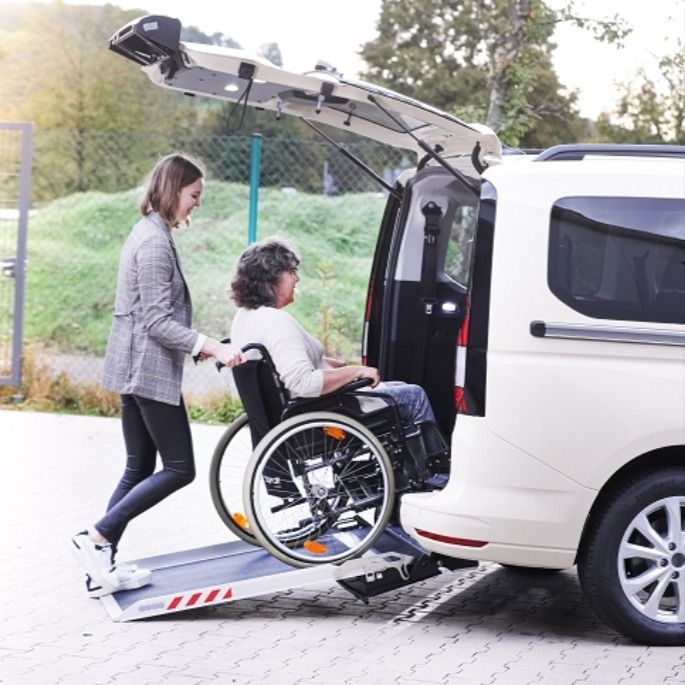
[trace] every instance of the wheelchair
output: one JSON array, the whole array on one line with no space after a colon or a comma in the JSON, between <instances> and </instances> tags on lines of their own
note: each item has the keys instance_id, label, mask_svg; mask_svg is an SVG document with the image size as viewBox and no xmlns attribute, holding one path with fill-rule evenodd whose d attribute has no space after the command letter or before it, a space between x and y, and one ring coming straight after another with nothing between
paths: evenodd
<instances>
[{"instance_id":1,"label":"wheelchair","mask_svg":"<svg viewBox=\"0 0 685 685\"><path fill-rule=\"evenodd\" d=\"M334 392L315 398L291 398L283 383L265 346L250 343L241 349L246 353L255 349L258 355L233 368L233 377L245 410L227 429L214 450L210 468L210 490L214 506L225 525L242 540L262 546L278 559L293 566L305 567L325 563L339 563L361 555L373 545L389 522L396 521L398 495L426 489L426 476L446 471L450 452L436 426L432 442L434 448L421 466L409 444L416 439L417 428L403 425L392 397L363 387L371 382L367 379L355 381ZM377 405L368 411L362 411L360 401Z\"/></svg>"}]
</instances>

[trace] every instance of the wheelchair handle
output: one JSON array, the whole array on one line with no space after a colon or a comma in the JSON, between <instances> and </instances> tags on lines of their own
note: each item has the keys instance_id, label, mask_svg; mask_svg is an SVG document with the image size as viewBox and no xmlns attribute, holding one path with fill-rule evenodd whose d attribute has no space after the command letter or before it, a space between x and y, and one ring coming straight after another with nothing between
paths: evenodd
<instances>
[{"instance_id":1,"label":"wheelchair handle","mask_svg":"<svg viewBox=\"0 0 685 685\"><path fill-rule=\"evenodd\" d=\"M246 352L253 349L259 351L263 358L266 359L273 367L273 362L269 353L263 345L259 343L249 343L242 347L241 348L241 352ZM226 365L219 361L216 361L215 364L217 371L221 371ZM223 345L231 342L230 336L219 340Z\"/></svg>"}]
</instances>

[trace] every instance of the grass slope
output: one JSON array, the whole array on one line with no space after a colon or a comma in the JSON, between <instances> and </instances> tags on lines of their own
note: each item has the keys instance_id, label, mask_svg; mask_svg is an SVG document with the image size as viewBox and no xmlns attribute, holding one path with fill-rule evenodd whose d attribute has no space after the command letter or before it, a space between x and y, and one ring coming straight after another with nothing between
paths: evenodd
<instances>
[{"instance_id":1,"label":"grass slope","mask_svg":"<svg viewBox=\"0 0 685 685\"><path fill-rule=\"evenodd\" d=\"M29 225L25 337L66 350L103 354L110 323L119 253L131 227L138 219L136 190L112 194L92 192L72 195L55 201L36 213ZM364 302L372 256L385 199L376 193L352 194L332 198L301 193L287 194L278 189L260 189L258 238L279 234L293 243L303 259L298 299L289 309L306 327L327 343L330 352L349 357L358 355ZM195 328L214 336L226 335L235 307L228 299L227 288L237 257L246 244L248 204L248 188L240 185L209 180L191 229L180 229L175 236L193 298Z\"/></svg>"}]
</instances>

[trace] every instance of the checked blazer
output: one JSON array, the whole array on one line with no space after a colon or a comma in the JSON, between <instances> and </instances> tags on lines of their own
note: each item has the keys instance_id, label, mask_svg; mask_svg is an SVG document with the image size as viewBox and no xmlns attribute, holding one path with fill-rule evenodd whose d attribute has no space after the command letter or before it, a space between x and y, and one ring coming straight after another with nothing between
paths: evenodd
<instances>
[{"instance_id":1,"label":"checked blazer","mask_svg":"<svg viewBox=\"0 0 685 685\"><path fill-rule=\"evenodd\" d=\"M152 212L140 220L133 228L122 250L119 267L113 318L104 363L103 387L121 394L132 394L174 405L180 405L184 358L186 354L191 353L199 335L191 328L192 306L189 292L170 230L159 214Z\"/></svg>"}]
</instances>

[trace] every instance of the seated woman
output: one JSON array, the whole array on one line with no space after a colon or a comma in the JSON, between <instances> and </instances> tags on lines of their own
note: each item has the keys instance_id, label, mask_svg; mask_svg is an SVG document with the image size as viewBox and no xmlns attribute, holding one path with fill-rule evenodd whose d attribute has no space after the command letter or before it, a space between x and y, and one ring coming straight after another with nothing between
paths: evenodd
<instances>
[{"instance_id":1,"label":"seated woman","mask_svg":"<svg viewBox=\"0 0 685 685\"><path fill-rule=\"evenodd\" d=\"M231 343L240 347L250 343L260 343L268 349L278 372L292 397L317 397L334 391L357 379L369 378L372 387L393 398L404 425L417 426L416 439L407 440L420 478L427 481L430 476L425 467L426 447L423 443L422 425L431 424L431 430L424 433L431 439L430 451L446 447L440 435L436 436L435 417L426 393L420 386L397 381L381 382L378 370L372 367L346 364L342 361L325 356L323 345L303 328L284 308L294 301L300 260L292 248L282 240L267 239L250 246L241 254L231 284L231 297L239 308L233 320L231 328Z\"/></svg>"}]
</instances>

